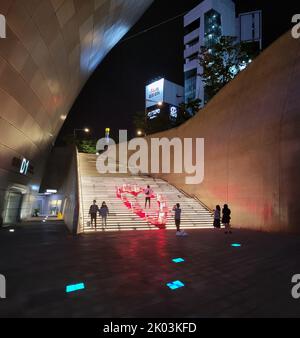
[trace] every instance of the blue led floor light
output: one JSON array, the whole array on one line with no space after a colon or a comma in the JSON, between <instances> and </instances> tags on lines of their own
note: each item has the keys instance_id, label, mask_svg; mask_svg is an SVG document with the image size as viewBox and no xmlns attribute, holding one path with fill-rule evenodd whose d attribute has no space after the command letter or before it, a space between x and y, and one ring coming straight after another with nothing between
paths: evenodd
<instances>
[{"instance_id":1,"label":"blue led floor light","mask_svg":"<svg viewBox=\"0 0 300 338\"><path fill-rule=\"evenodd\" d=\"M177 263L181 263L186 261L182 258L175 258L177 259L173 259L172 261L177 264Z\"/></svg>"},{"instance_id":2,"label":"blue led floor light","mask_svg":"<svg viewBox=\"0 0 300 338\"><path fill-rule=\"evenodd\" d=\"M238 243L234 243L230 246L237 248L237 247L241 247L242 245Z\"/></svg>"},{"instance_id":3,"label":"blue led floor light","mask_svg":"<svg viewBox=\"0 0 300 338\"><path fill-rule=\"evenodd\" d=\"M167 285L171 290L175 290L181 288L185 286L181 281L176 281L172 282L167 284Z\"/></svg>"},{"instance_id":4,"label":"blue led floor light","mask_svg":"<svg viewBox=\"0 0 300 338\"><path fill-rule=\"evenodd\" d=\"M85 289L85 287L84 283L80 283L78 284L70 285L66 287L66 293L69 293Z\"/></svg>"}]
</instances>

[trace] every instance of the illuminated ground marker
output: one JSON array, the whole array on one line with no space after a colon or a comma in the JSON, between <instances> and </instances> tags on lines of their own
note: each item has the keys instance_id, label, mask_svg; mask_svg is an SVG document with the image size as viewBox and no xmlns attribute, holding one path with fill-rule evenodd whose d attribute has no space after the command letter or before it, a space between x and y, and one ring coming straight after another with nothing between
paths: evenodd
<instances>
[{"instance_id":1,"label":"illuminated ground marker","mask_svg":"<svg viewBox=\"0 0 300 338\"><path fill-rule=\"evenodd\" d=\"M234 243L230 246L237 248L237 247L241 247L242 245L238 243Z\"/></svg>"},{"instance_id":2,"label":"illuminated ground marker","mask_svg":"<svg viewBox=\"0 0 300 338\"><path fill-rule=\"evenodd\" d=\"M175 258L177 259L173 259L172 261L177 264L177 263L181 263L186 261L182 258Z\"/></svg>"},{"instance_id":3,"label":"illuminated ground marker","mask_svg":"<svg viewBox=\"0 0 300 338\"><path fill-rule=\"evenodd\" d=\"M9 232L15 232L15 230L14 229L10 229Z\"/></svg>"},{"instance_id":4,"label":"illuminated ground marker","mask_svg":"<svg viewBox=\"0 0 300 338\"><path fill-rule=\"evenodd\" d=\"M185 286L181 281L176 281L172 282L167 284L167 285L171 290L175 290L181 288Z\"/></svg>"},{"instance_id":5,"label":"illuminated ground marker","mask_svg":"<svg viewBox=\"0 0 300 338\"><path fill-rule=\"evenodd\" d=\"M70 285L66 287L66 293L69 293L85 289L85 287L84 283L80 283L78 284Z\"/></svg>"}]
</instances>

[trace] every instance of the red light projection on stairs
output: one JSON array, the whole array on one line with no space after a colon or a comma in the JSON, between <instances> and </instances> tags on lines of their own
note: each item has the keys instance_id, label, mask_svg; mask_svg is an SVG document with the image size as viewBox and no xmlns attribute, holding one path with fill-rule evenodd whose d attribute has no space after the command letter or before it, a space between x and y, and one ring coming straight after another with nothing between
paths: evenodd
<instances>
[{"instance_id":1,"label":"red light projection on stairs","mask_svg":"<svg viewBox=\"0 0 300 338\"><path fill-rule=\"evenodd\" d=\"M157 208L146 210L142 207L141 203L145 203L142 197L144 197L144 189L136 185L125 184L121 187L117 187L116 190L117 197L120 199L127 208L132 210L135 215L136 215L150 224L162 229L166 228L169 211L167 204L166 198L160 194L156 194L153 192L150 198L151 198L152 203L155 199L157 203Z\"/></svg>"}]
</instances>

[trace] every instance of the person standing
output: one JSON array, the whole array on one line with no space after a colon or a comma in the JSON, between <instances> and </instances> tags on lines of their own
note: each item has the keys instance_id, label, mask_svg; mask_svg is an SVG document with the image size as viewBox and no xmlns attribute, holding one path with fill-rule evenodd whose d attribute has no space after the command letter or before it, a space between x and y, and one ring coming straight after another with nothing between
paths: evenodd
<instances>
[{"instance_id":1,"label":"person standing","mask_svg":"<svg viewBox=\"0 0 300 338\"><path fill-rule=\"evenodd\" d=\"M149 204L149 210L151 207L151 199L152 191L149 185L148 185L146 189L145 190L145 209L147 208L147 204Z\"/></svg>"},{"instance_id":2,"label":"person standing","mask_svg":"<svg viewBox=\"0 0 300 338\"><path fill-rule=\"evenodd\" d=\"M221 207L218 205L217 205L215 210L214 211L214 228L219 228L220 230L221 226Z\"/></svg>"},{"instance_id":3,"label":"person standing","mask_svg":"<svg viewBox=\"0 0 300 338\"><path fill-rule=\"evenodd\" d=\"M91 227L93 227L93 222L95 226L95 231L97 228L97 214L99 210L99 208L97 204L97 202L95 199L92 206L91 204L89 212L91 219Z\"/></svg>"},{"instance_id":4,"label":"person standing","mask_svg":"<svg viewBox=\"0 0 300 338\"><path fill-rule=\"evenodd\" d=\"M107 225L107 217L109 214L109 210L106 204L106 202L103 202L101 207L99 211L99 213L102 218L102 228L104 228L104 225L106 229Z\"/></svg>"},{"instance_id":5,"label":"person standing","mask_svg":"<svg viewBox=\"0 0 300 338\"><path fill-rule=\"evenodd\" d=\"M222 212L222 223L224 224L225 228L225 234L232 234L232 233L230 225L231 217L231 211L228 206L229 205L225 204L223 209Z\"/></svg>"},{"instance_id":6,"label":"person standing","mask_svg":"<svg viewBox=\"0 0 300 338\"><path fill-rule=\"evenodd\" d=\"M182 209L181 211L180 204L178 203L174 206L173 210L175 213L175 224L177 229L177 233L180 233L181 232L180 228L181 222L181 215Z\"/></svg>"}]
</instances>

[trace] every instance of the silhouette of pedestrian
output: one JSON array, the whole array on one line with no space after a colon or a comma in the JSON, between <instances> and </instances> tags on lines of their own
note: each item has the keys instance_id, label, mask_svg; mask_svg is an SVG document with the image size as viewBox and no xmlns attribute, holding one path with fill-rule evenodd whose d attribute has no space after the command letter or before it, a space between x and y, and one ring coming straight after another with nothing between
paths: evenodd
<instances>
[{"instance_id":1,"label":"silhouette of pedestrian","mask_svg":"<svg viewBox=\"0 0 300 338\"><path fill-rule=\"evenodd\" d=\"M147 208L147 204L149 204L149 210L151 207L151 199L152 191L149 185L148 185L146 189L145 190L145 209Z\"/></svg>"},{"instance_id":2,"label":"silhouette of pedestrian","mask_svg":"<svg viewBox=\"0 0 300 338\"><path fill-rule=\"evenodd\" d=\"M104 225L106 229L107 225L107 217L109 214L109 210L106 204L106 202L103 202L101 207L99 211L99 213L102 218L102 228L104 228Z\"/></svg>"},{"instance_id":3,"label":"silhouette of pedestrian","mask_svg":"<svg viewBox=\"0 0 300 338\"><path fill-rule=\"evenodd\" d=\"M223 209L222 212L222 223L224 224L225 228L225 234L230 234L232 233L230 224L231 218L231 211L228 206L229 205L225 204Z\"/></svg>"},{"instance_id":4,"label":"silhouette of pedestrian","mask_svg":"<svg viewBox=\"0 0 300 338\"><path fill-rule=\"evenodd\" d=\"M181 215L182 209L181 211L180 204L178 203L174 206L173 210L175 213L175 224L177 229L177 233L180 233L181 232L180 228L181 222Z\"/></svg>"},{"instance_id":5,"label":"silhouette of pedestrian","mask_svg":"<svg viewBox=\"0 0 300 338\"><path fill-rule=\"evenodd\" d=\"M221 207L218 205L217 205L215 210L214 211L214 224L213 224L215 228L221 228Z\"/></svg>"},{"instance_id":6,"label":"silhouette of pedestrian","mask_svg":"<svg viewBox=\"0 0 300 338\"><path fill-rule=\"evenodd\" d=\"M95 199L92 206L91 204L89 212L91 219L91 227L93 227L93 222L95 226L95 229L97 229L97 214L99 210L99 208L97 204L97 202Z\"/></svg>"}]
</instances>

